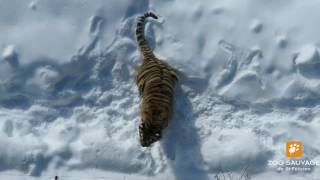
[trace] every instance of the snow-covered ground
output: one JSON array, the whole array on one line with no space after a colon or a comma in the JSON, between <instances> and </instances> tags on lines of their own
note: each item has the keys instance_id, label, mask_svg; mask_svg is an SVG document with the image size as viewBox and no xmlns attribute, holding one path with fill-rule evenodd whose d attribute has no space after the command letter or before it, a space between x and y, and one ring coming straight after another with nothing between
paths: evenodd
<instances>
[{"instance_id":1,"label":"snow-covered ground","mask_svg":"<svg viewBox=\"0 0 320 180\"><path fill-rule=\"evenodd\" d=\"M320 38L319 33L320 23L319 0L302 0L203 0L199 1L189 0L51 0L0 0L0 179L52 179L57 175L62 179L144 179L209 180L232 173L233 179L239 179L244 169L253 179L262 180L266 179L281 180L320 179L320 167L315 167L307 172L279 172L276 167L267 165L269 161L286 160L286 141L303 141L303 159L320 160ZM138 142L139 106L140 101L134 81L135 70L141 62L134 35L135 24L138 16L150 10L160 16L159 22L152 20L146 27L146 36L155 53L181 72L180 83L176 93L175 116L166 130L163 139L148 148L142 148Z\"/></svg>"}]
</instances>

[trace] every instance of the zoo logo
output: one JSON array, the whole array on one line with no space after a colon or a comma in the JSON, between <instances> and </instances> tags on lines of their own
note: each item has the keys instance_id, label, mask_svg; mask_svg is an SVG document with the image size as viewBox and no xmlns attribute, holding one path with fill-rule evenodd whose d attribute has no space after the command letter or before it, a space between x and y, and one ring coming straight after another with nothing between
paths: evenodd
<instances>
[{"instance_id":1,"label":"zoo logo","mask_svg":"<svg viewBox=\"0 0 320 180\"><path fill-rule=\"evenodd\" d=\"M303 146L301 145L304 143L297 141L289 141L288 143L287 141L286 148L286 157L289 158L302 158L302 150Z\"/></svg>"}]
</instances>

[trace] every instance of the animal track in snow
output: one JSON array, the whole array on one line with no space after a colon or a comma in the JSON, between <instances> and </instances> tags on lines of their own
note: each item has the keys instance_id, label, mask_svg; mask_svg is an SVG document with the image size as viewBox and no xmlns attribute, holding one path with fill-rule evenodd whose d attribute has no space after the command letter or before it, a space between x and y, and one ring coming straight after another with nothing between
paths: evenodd
<instances>
[{"instance_id":1,"label":"animal track in snow","mask_svg":"<svg viewBox=\"0 0 320 180\"><path fill-rule=\"evenodd\" d=\"M219 88L219 94L227 97L232 99L236 98L241 97L240 99L247 101L256 99L262 95L264 88L264 84L260 74L260 64L257 58L263 58L262 53L260 49L247 50L236 46L223 40L219 42L220 47L225 51L231 55L227 61L226 65L215 80L215 88ZM254 91L250 91L250 89L254 89Z\"/></svg>"}]
</instances>

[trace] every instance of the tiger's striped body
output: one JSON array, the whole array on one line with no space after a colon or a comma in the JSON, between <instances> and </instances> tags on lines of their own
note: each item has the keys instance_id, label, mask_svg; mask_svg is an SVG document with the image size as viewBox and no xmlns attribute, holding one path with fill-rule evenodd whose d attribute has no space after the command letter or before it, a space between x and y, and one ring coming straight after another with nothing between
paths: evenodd
<instances>
[{"instance_id":1,"label":"tiger's striped body","mask_svg":"<svg viewBox=\"0 0 320 180\"><path fill-rule=\"evenodd\" d=\"M152 13L148 12L139 18L136 31L137 41L138 41L140 50L143 56L143 64L139 67L136 78L136 83L138 87L140 95L142 96L141 111L141 118L142 122L140 126L139 125L140 142L142 146L149 146L153 143L161 139L162 130L167 127L173 112L173 99L174 91L177 80L177 76L175 70L166 63L160 59L156 58L152 51L148 45L144 36L144 29L145 19L148 17L158 18Z\"/></svg>"}]
</instances>

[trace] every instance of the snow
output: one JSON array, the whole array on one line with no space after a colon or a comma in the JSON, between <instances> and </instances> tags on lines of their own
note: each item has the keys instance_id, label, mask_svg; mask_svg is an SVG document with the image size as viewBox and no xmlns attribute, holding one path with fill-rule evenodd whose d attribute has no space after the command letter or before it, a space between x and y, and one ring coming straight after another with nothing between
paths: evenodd
<instances>
[{"instance_id":1,"label":"snow","mask_svg":"<svg viewBox=\"0 0 320 180\"><path fill-rule=\"evenodd\" d=\"M4 50L2 55L2 59L5 60L11 61L10 60L12 57L16 55L15 48L13 45L8 45Z\"/></svg>"},{"instance_id":2,"label":"snow","mask_svg":"<svg viewBox=\"0 0 320 180\"><path fill-rule=\"evenodd\" d=\"M316 47L311 45L306 45L300 49L298 57L296 59L296 64L299 65L314 64L312 65L319 63L319 55L318 51Z\"/></svg>"},{"instance_id":3,"label":"snow","mask_svg":"<svg viewBox=\"0 0 320 180\"><path fill-rule=\"evenodd\" d=\"M250 30L255 33L260 33L262 31L263 27L263 25L261 21L257 19L256 19L252 21L250 26Z\"/></svg>"},{"instance_id":4,"label":"snow","mask_svg":"<svg viewBox=\"0 0 320 180\"><path fill-rule=\"evenodd\" d=\"M34 11L37 9L37 3L35 1L31 1L29 5L29 8Z\"/></svg>"},{"instance_id":5,"label":"snow","mask_svg":"<svg viewBox=\"0 0 320 180\"><path fill-rule=\"evenodd\" d=\"M285 160L285 142L290 141L303 141L303 155L305 159L319 160L320 86L319 36L317 30L320 26L318 6L320 2L316 0L303 1L295 0L282 1L232 0L217 1L165 0L148 1L136 0L68 0L25 0L2 0L0 9L0 179L53 179L56 175L63 179L172 179L183 180L194 179L209 180L230 172L235 180L240 178L244 169L254 179L318 179L320 172L319 167L313 168L311 172L278 172L276 168L268 166L268 160ZM135 71L141 62L141 57L135 40L134 31L137 17L149 10L153 11L160 17L158 21L152 20L146 26L146 37L155 54L179 70L179 85L176 91L175 114L161 141L143 149L138 142L139 106L140 100L134 80Z\"/></svg>"}]
</instances>

